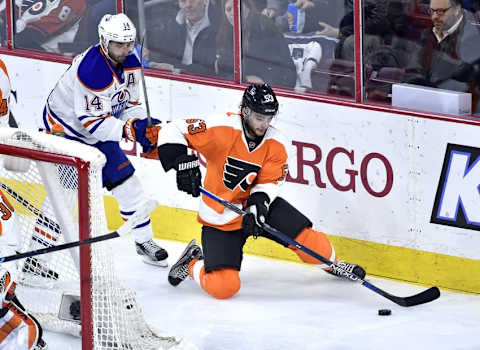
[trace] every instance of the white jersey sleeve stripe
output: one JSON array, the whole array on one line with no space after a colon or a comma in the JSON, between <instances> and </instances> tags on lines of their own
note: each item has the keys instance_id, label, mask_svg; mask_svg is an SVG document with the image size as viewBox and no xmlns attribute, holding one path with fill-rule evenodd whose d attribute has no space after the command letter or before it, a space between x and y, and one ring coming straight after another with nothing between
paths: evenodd
<instances>
[{"instance_id":1,"label":"white jersey sleeve stripe","mask_svg":"<svg viewBox=\"0 0 480 350\"><path fill-rule=\"evenodd\" d=\"M81 134L76 131L71 127L57 115L52 111L50 109L47 102L47 112L48 118L44 118L44 121L49 124L47 124L48 128L50 131L52 128L53 124L60 124L64 127L65 131L68 135L69 132L72 136L80 137L78 138L84 138L85 136Z\"/></svg>"},{"instance_id":2,"label":"white jersey sleeve stripe","mask_svg":"<svg viewBox=\"0 0 480 350\"><path fill-rule=\"evenodd\" d=\"M108 115L88 121L87 122L83 124L84 128L88 130L92 135L98 127L105 121L105 119L110 117L110 115Z\"/></svg>"}]
</instances>

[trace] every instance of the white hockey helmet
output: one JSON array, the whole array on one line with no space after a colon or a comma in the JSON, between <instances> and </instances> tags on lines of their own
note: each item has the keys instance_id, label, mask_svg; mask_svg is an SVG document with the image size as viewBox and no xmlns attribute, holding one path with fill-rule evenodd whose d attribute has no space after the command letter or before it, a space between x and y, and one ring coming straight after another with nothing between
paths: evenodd
<instances>
[{"instance_id":1,"label":"white hockey helmet","mask_svg":"<svg viewBox=\"0 0 480 350\"><path fill-rule=\"evenodd\" d=\"M98 28L98 32L101 46L104 52L104 53L108 55L108 45L110 41L114 41L122 43L134 42L136 37L136 29L132 21L123 13L113 15L109 14L104 15L100 21Z\"/></svg>"}]
</instances>

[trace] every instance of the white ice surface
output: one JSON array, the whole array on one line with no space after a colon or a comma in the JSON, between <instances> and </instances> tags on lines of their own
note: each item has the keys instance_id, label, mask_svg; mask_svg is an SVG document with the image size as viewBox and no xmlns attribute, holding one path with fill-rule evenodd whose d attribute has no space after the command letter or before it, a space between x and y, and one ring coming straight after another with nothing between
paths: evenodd
<instances>
[{"instance_id":1,"label":"white ice surface","mask_svg":"<svg viewBox=\"0 0 480 350\"><path fill-rule=\"evenodd\" d=\"M118 273L127 285L135 289L146 319L154 327L188 340L202 350L269 350L366 349L371 350L382 349L401 350L430 349L480 349L480 296L443 291L440 299L427 304L406 308L396 305L359 284L331 276L314 267L245 255L241 273L242 287L239 293L229 300L217 300L209 296L193 281L188 279L177 287L170 286L167 280L168 268L160 268L142 263L135 252L131 236L110 241L115 247ZM420 292L424 287L368 277L370 282L392 294L406 296ZM44 336L51 350L81 350L80 340L72 337L49 332ZM186 244L169 241L157 241L169 251L169 264L174 263ZM378 309L387 308L392 310L391 316L377 316Z\"/></svg>"}]
</instances>

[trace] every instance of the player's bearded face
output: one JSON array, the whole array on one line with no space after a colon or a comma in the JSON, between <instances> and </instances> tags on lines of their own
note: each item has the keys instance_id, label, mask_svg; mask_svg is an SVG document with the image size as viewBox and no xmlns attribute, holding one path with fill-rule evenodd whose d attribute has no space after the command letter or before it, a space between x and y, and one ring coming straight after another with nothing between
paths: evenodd
<instances>
[{"instance_id":1,"label":"player's bearded face","mask_svg":"<svg viewBox=\"0 0 480 350\"><path fill-rule=\"evenodd\" d=\"M273 116L265 115L258 113L252 111L249 117L248 118L247 122L250 129L255 135L251 135L251 136L260 137L264 135L271 123Z\"/></svg>"},{"instance_id":2,"label":"player's bearded face","mask_svg":"<svg viewBox=\"0 0 480 350\"><path fill-rule=\"evenodd\" d=\"M108 52L111 59L118 63L122 63L125 61L126 57L133 48L134 42L121 43L121 42L110 41L108 45Z\"/></svg>"}]
</instances>

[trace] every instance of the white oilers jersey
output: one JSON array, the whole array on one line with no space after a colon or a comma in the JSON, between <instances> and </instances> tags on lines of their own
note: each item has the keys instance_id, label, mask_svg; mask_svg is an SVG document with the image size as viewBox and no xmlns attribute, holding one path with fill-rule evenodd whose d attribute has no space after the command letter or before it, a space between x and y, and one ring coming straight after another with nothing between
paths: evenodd
<instances>
[{"instance_id":1,"label":"white oilers jersey","mask_svg":"<svg viewBox=\"0 0 480 350\"><path fill-rule=\"evenodd\" d=\"M0 127L8 127L9 113L9 101L11 90L10 82L7 70L4 63L0 58Z\"/></svg>"},{"instance_id":2,"label":"white oilers jersey","mask_svg":"<svg viewBox=\"0 0 480 350\"><path fill-rule=\"evenodd\" d=\"M62 124L67 138L74 139L89 144L94 144L100 141L121 141L124 121L133 117L142 119L146 118L146 111L139 105L141 72L140 61L134 53L130 53L124 61L122 70L118 70L104 54L99 45L95 45L76 57L69 68L59 80L47 99L47 103L43 117L43 124L47 132L51 130L53 124Z\"/></svg>"}]
</instances>

